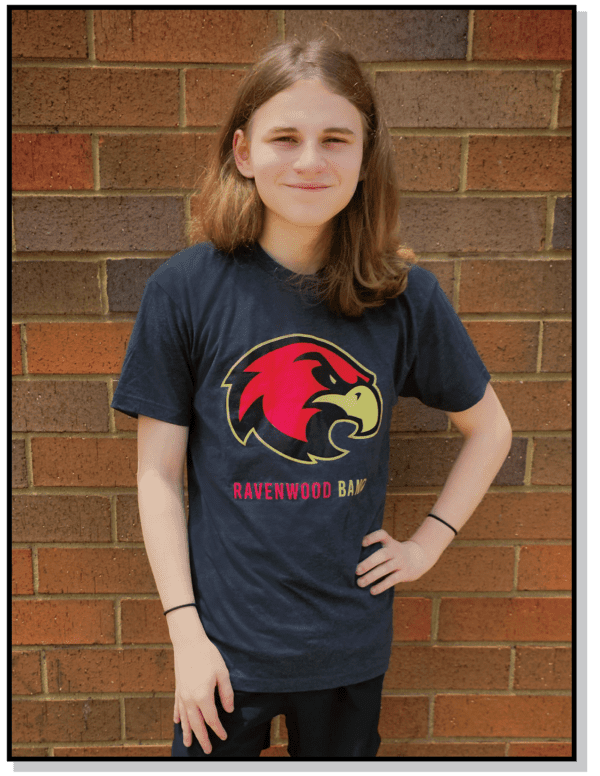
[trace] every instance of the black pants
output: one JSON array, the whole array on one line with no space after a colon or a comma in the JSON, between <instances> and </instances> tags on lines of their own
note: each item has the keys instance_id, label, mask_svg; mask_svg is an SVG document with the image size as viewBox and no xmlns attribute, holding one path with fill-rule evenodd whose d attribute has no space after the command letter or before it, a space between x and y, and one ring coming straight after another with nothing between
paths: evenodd
<instances>
[{"instance_id":1,"label":"black pants","mask_svg":"<svg viewBox=\"0 0 600 776\"><path fill-rule=\"evenodd\" d=\"M293 758L375 757L381 741L378 730L384 674L360 683L325 690L279 693L250 692L234 690L234 711L230 714L223 709L217 689L214 694L219 717L228 737L224 742L206 725L212 749L209 755L205 754L192 730L192 743L189 748L184 745L181 723L174 723L174 738L172 746L172 757L185 758L211 758L229 757L258 758L262 749L270 747L270 727L272 719L279 714L285 714L288 733L288 754Z\"/></svg>"}]
</instances>

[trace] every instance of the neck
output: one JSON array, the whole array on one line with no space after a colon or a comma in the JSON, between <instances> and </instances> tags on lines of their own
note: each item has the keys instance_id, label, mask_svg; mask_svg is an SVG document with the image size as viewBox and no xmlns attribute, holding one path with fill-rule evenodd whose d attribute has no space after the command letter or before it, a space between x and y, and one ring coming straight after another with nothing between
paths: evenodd
<instances>
[{"instance_id":1,"label":"neck","mask_svg":"<svg viewBox=\"0 0 600 776\"><path fill-rule=\"evenodd\" d=\"M273 256L278 263L295 273L302 274L314 274L320 269L324 262L321 240L323 233L322 227L298 227L289 224L277 227L267 224L259 240L261 247Z\"/></svg>"}]
</instances>

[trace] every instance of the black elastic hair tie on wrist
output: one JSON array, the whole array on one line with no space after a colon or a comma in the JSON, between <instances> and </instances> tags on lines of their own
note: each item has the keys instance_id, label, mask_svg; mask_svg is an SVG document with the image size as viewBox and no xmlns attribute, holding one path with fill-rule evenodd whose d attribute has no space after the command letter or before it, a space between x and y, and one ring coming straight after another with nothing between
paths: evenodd
<instances>
[{"instance_id":1,"label":"black elastic hair tie on wrist","mask_svg":"<svg viewBox=\"0 0 600 776\"><path fill-rule=\"evenodd\" d=\"M180 605L164 611L164 615L165 615L174 610L190 606L196 606L196 602L192 603L191 603Z\"/></svg>"},{"instance_id":2,"label":"black elastic hair tie on wrist","mask_svg":"<svg viewBox=\"0 0 600 776\"><path fill-rule=\"evenodd\" d=\"M456 536L458 532L456 529L451 526L451 525L441 518L438 517L432 513L429 513L428 516L430 516L446 525L448 527L453 531Z\"/></svg>"}]
</instances>

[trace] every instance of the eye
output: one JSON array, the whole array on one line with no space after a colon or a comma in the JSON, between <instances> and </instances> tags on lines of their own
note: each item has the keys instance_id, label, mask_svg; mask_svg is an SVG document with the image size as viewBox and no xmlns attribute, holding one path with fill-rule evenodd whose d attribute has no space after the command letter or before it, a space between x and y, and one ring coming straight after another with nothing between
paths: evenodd
<instances>
[{"instance_id":1,"label":"eye","mask_svg":"<svg viewBox=\"0 0 600 776\"><path fill-rule=\"evenodd\" d=\"M344 143L348 142L341 138L328 138L325 142L330 143L328 142L337 143Z\"/></svg>"},{"instance_id":2,"label":"eye","mask_svg":"<svg viewBox=\"0 0 600 776\"><path fill-rule=\"evenodd\" d=\"M274 142L296 142L295 138L294 138L290 136L282 136L274 139Z\"/></svg>"}]
</instances>

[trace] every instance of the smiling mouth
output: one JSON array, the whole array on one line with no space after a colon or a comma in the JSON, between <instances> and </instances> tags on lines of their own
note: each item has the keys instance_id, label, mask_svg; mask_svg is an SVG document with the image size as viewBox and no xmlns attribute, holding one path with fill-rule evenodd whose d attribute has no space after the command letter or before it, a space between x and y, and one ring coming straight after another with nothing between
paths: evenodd
<instances>
[{"instance_id":1,"label":"smiling mouth","mask_svg":"<svg viewBox=\"0 0 600 776\"><path fill-rule=\"evenodd\" d=\"M296 184L298 185L289 185L292 187L301 189L306 190L321 190L329 187L330 186L320 184L310 185Z\"/></svg>"}]
</instances>

